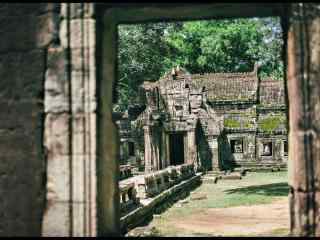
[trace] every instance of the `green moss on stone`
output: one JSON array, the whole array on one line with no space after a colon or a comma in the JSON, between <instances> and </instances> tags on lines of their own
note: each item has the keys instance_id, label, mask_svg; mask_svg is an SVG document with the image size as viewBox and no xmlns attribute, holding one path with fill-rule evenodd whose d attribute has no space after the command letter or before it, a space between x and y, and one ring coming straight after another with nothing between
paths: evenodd
<instances>
[{"instance_id":1,"label":"green moss on stone","mask_svg":"<svg viewBox=\"0 0 320 240\"><path fill-rule=\"evenodd\" d=\"M278 128L279 126L283 121L283 117L281 116L271 116L266 118L265 118L261 120L260 121L259 125L260 129L267 132L271 132Z\"/></svg>"},{"instance_id":2,"label":"green moss on stone","mask_svg":"<svg viewBox=\"0 0 320 240\"><path fill-rule=\"evenodd\" d=\"M253 128L253 124L251 122L247 121L244 126L244 128Z\"/></svg>"},{"instance_id":3,"label":"green moss on stone","mask_svg":"<svg viewBox=\"0 0 320 240\"><path fill-rule=\"evenodd\" d=\"M240 128L241 126L240 122L236 120L232 119L224 119L224 126L227 128Z\"/></svg>"}]
</instances>

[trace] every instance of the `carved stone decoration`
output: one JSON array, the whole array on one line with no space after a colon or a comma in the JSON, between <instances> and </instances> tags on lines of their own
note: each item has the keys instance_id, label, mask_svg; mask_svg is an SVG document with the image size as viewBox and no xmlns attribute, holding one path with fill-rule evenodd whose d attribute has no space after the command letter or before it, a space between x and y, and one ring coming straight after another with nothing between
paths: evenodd
<instances>
[{"instance_id":1,"label":"carved stone decoration","mask_svg":"<svg viewBox=\"0 0 320 240\"><path fill-rule=\"evenodd\" d=\"M45 83L45 129L44 144L48 152L47 159L48 164L47 175L47 203L42 225L42 236L97 236L97 186L96 163L97 159L96 148L96 93L95 54L95 22L92 4L61 4L60 14L62 18L60 24L58 24L60 45L51 46L48 50L48 61L51 65L47 68Z\"/></svg>"},{"instance_id":2,"label":"carved stone decoration","mask_svg":"<svg viewBox=\"0 0 320 240\"><path fill-rule=\"evenodd\" d=\"M181 67L174 68L157 81L153 82L143 82L142 87L147 101L140 104L145 104L145 110L138 118L144 128L144 168L147 173L178 162L193 163L197 169L217 169L232 168L236 165L247 166L265 164L278 166L280 162L284 168L288 157L284 154L278 153L281 149L276 148L276 155L267 158L270 154L265 153L256 156L255 149L255 135L262 139L270 137L282 141L286 138L287 131L286 125L283 81L271 79L262 79L258 81L258 65L255 64L253 71L245 73L225 73L191 74ZM235 143L231 141L233 146L228 146L227 141L222 141L224 135L227 139L244 139ZM182 144L183 151L178 150L174 145ZM178 140L180 134L184 134L183 141ZM162 137L167 134L167 140ZM172 146L171 141L177 141Z\"/></svg>"},{"instance_id":3,"label":"carved stone decoration","mask_svg":"<svg viewBox=\"0 0 320 240\"><path fill-rule=\"evenodd\" d=\"M297 236L320 236L320 187L320 166L319 162L320 150L320 120L319 116L320 98L320 86L319 82L320 70L320 58L319 54L320 48L320 21L319 4L306 3L292 4L289 32L288 33L288 89L290 105L289 117L290 121L289 146L289 178L290 192L289 196L290 202L291 230L291 234Z\"/></svg>"}]
</instances>

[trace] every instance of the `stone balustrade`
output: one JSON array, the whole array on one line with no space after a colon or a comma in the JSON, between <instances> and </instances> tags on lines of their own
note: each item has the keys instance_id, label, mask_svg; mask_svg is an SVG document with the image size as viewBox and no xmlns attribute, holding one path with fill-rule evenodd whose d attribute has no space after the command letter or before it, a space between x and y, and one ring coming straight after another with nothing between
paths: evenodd
<instances>
[{"instance_id":1,"label":"stone balustrade","mask_svg":"<svg viewBox=\"0 0 320 240\"><path fill-rule=\"evenodd\" d=\"M123 180L128 178L132 176L132 166L130 165L120 165L120 177L119 175L120 180Z\"/></svg>"},{"instance_id":2,"label":"stone balustrade","mask_svg":"<svg viewBox=\"0 0 320 240\"><path fill-rule=\"evenodd\" d=\"M135 205L139 204L139 198L137 198L137 192L135 188L135 183L133 182L120 182L119 188L120 198L120 209L121 213L125 213L126 212Z\"/></svg>"},{"instance_id":3,"label":"stone balustrade","mask_svg":"<svg viewBox=\"0 0 320 240\"><path fill-rule=\"evenodd\" d=\"M189 178L195 174L194 165L195 164L185 164L181 165L182 178L185 179Z\"/></svg>"},{"instance_id":4,"label":"stone balustrade","mask_svg":"<svg viewBox=\"0 0 320 240\"><path fill-rule=\"evenodd\" d=\"M141 191L145 190L145 196L147 197L151 197L157 194L158 193L158 189L156 180L153 173L149 174L144 177L144 183L143 180L140 184L140 185L144 185L144 188L141 188L140 186L139 191L143 190Z\"/></svg>"},{"instance_id":5,"label":"stone balustrade","mask_svg":"<svg viewBox=\"0 0 320 240\"><path fill-rule=\"evenodd\" d=\"M176 167L168 167L167 170L168 168L169 179L169 183L170 187L179 182L178 173Z\"/></svg>"},{"instance_id":6,"label":"stone balustrade","mask_svg":"<svg viewBox=\"0 0 320 240\"><path fill-rule=\"evenodd\" d=\"M193 164L184 164L177 166L171 166L165 169L155 172L136 178L135 183L137 190L139 198L144 199L155 196L165 190L178 183L195 175L194 166Z\"/></svg>"}]
</instances>

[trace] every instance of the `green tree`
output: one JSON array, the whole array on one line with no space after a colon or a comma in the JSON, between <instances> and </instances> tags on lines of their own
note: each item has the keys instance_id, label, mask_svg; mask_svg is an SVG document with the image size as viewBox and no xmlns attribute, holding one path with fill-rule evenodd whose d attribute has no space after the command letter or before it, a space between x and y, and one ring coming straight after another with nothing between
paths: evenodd
<instances>
[{"instance_id":1,"label":"green tree","mask_svg":"<svg viewBox=\"0 0 320 240\"><path fill-rule=\"evenodd\" d=\"M148 24L126 25L120 25L118 30L119 32L118 55L118 99L117 110L123 110L127 108L128 104L137 101L138 95L138 87L145 81L157 81L161 75L165 71L164 66L164 58L167 54L167 45L164 39L164 32L174 24L166 23L146 23Z\"/></svg>"},{"instance_id":2,"label":"green tree","mask_svg":"<svg viewBox=\"0 0 320 240\"><path fill-rule=\"evenodd\" d=\"M216 72L251 71L255 62L260 63L262 76L271 76L279 78L282 77L282 73L283 65L281 61L281 50L282 45L281 30L279 20L275 18L268 18L266 19L237 19L214 21L201 21L185 22L180 31L171 31L166 34L166 41L171 50L165 61L167 67L178 64L184 67L193 73Z\"/></svg>"},{"instance_id":3,"label":"green tree","mask_svg":"<svg viewBox=\"0 0 320 240\"><path fill-rule=\"evenodd\" d=\"M280 24L278 18L256 18L252 19L236 19L201 21L165 23L153 23L130 25L120 25L118 29L119 34L118 53L118 84L117 88L118 98L118 102L115 106L115 110L123 111L128 108L129 103L135 103L138 99L138 87L145 81L157 81L163 74L174 66L180 65L192 73L217 72L251 71L255 62L260 64L260 76L270 76L279 79L283 77L283 64L281 60L282 42L282 35Z\"/></svg>"}]
</instances>

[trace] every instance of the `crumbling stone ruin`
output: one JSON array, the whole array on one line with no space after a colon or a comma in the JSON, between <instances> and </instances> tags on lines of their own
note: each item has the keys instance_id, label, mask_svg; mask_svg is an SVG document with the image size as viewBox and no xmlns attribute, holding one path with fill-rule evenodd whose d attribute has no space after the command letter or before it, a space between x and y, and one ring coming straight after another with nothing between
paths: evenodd
<instances>
[{"instance_id":1,"label":"crumbling stone ruin","mask_svg":"<svg viewBox=\"0 0 320 240\"><path fill-rule=\"evenodd\" d=\"M177 67L155 82L144 82L142 86L144 91L143 102L145 109L136 119L131 121L127 113L118 123L121 143L120 148L120 158L126 165L132 160L132 165L137 166L138 161L146 172L156 171L170 166L191 163L199 170L225 170L240 167L258 168L263 167L286 167L288 150L286 120L286 107L284 99L284 84L282 80L264 79L258 79L258 68L256 64L252 72L240 73L224 73L190 74L184 69Z\"/></svg>"},{"instance_id":2,"label":"crumbling stone ruin","mask_svg":"<svg viewBox=\"0 0 320 240\"><path fill-rule=\"evenodd\" d=\"M117 24L156 21L177 21L198 19L280 16L285 46L283 53L286 69L285 87L289 104L289 151L288 156L289 183L290 231L293 236L320 236L319 206L320 166L319 162L320 150L319 92L320 64L319 55L320 37L319 32L320 20L319 3L281 3L259 4L239 3L177 4L145 3L140 5L120 4L115 2L101 3L41 3L32 4L0 3L1 42L0 47L1 104L0 127L0 165L0 236L120 236L119 176L118 137L112 117L113 91L116 75ZM154 122L157 114L149 122Z\"/></svg>"},{"instance_id":3,"label":"crumbling stone ruin","mask_svg":"<svg viewBox=\"0 0 320 240\"><path fill-rule=\"evenodd\" d=\"M171 189L182 180L192 179L197 171L208 172L218 172L222 170L232 170L237 167L253 168L272 167L286 167L287 159L287 143L286 110L283 81L270 79L258 79L258 66L256 64L252 72L240 73L191 74L178 66L155 82L144 82L141 87L141 107L130 107L125 113L114 113L113 116L117 123L120 143L120 197L121 223L122 229L135 226L139 220L145 219L147 210L151 213L156 198L162 199L166 196L170 196ZM219 178L241 179L241 173L234 175L216 176L214 182ZM170 189L169 193L163 190Z\"/></svg>"},{"instance_id":4,"label":"crumbling stone ruin","mask_svg":"<svg viewBox=\"0 0 320 240\"><path fill-rule=\"evenodd\" d=\"M136 176L123 180L119 182L120 194L120 210L121 216L120 221L121 231L125 233L147 220L151 216L158 211L162 209L166 209L166 205L170 204L170 202L175 202L189 194L190 191L201 184L201 174L195 172L194 164L183 164L176 166L171 166L164 169L146 174Z\"/></svg>"}]
</instances>

